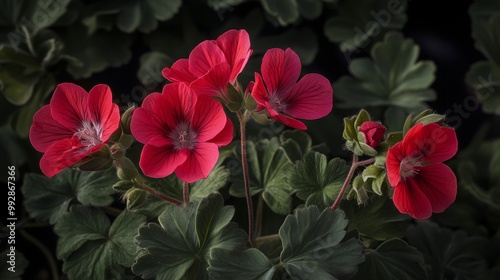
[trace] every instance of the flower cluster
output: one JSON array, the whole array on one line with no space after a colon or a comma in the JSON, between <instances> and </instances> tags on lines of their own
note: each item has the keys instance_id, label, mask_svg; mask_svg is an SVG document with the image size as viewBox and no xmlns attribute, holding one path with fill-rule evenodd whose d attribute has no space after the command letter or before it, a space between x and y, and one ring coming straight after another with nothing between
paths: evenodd
<instances>
[{"instance_id":1,"label":"flower cluster","mask_svg":"<svg viewBox=\"0 0 500 280\"><path fill-rule=\"evenodd\" d=\"M160 179L174 173L186 184L208 177L219 159L219 148L232 143L234 131L231 119L226 115L223 105L236 112L242 129L249 116L264 116L268 119L280 122L292 128L304 130L308 127L300 120L314 120L328 115L333 108L333 90L328 79L318 74L307 74L301 78L301 63L298 55L291 49L270 49L263 56L260 73L255 73L255 79L244 90L238 80L252 53L249 35L245 30L230 30L213 40L204 41L194 48L187 59L180 59L162 71L163 76L170 82L164 86L161 93L152 93L146 97L140 107L125 113L120 126L120 115L117 105L112 103L112 93L107 85L97 85L88 93L79 86L69 83L63 83L57 86L50 103L36 113L30 132L30 140L35 149L44 153L39 164L42 172L50 177L69 167L82 167L93 161L90 170L108 167L115 161L116 168L125 168L124 151L128 146L119 142L125 134L131 133L136 140L144 145L140 155L139 166L145 176ZM380 123L372 121L368 113L362 110L356 117L344 118L346 146L354 154L353 168L372 163L362 178L354 178L353 188L360 196L366 197L365 185L369 183L376 194L381 194L381 185L386 179L393 189L393 201L398 210L417 219L428 219L433 212L443 212L455 200L457 188L456 178L451 169L442 163L452 157L457 151L457 139L453 129L438 124L439 116L428 115L425 124L416 120L399 142L390 144L386 136L386 128ZM332 209L336 206L355 172L351 172ZM375 157L384 157L385 165L376 162ZM358 156L370 156L368 160L358 162ZM244 133L242 132L242 152L244 151ZM138 173L132 163L128 168ZM250 99L254 106L245 106ZM116 132L117 137L111 137Z\"/></svg>"}]
</instances>

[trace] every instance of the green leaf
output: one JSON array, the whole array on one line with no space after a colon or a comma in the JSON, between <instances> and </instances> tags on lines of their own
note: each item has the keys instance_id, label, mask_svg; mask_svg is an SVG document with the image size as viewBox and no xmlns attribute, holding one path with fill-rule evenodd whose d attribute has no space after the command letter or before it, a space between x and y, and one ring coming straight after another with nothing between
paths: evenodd
<instances>
[{"instance_id":1,"label":"green leaf","mask_svg":"<svg viewBox=\"0 0 500 280\"><path fill-rule=\"evenodd\" d=\"M171 65L173 62L171 58L164 54L159 52L149 52L144 54L140 58L140 66L138 70L137 75L142 84L148 87L155 87L165 81L161 73L162 69L169 65Z\"/></svg>"},{"instance_id":2,"label":"green leaf","mask_svg":"<svg viewBox=\"0 0 500 280\"><path fill-rule=\"evenodd\" d=\"M26 71L24 67L19 65L10 64L9 66L2 66L0 69L0 91L7 100L14 105L21 106L27 103L31 97L32 97L35 85L38 81L40 74L35 72L36 73L25 74Z\"/></svg>"},{"instance_id":3,"label":"green leaf","mask_svg":"<svg viewBox=\"0 0 500 280\"><path fill-rule=\"evenodd\" d=\"M20 252L17 249L13 251L10 250L10 246L5 246L8 248L1 252L0 259L0 279L19 280L23 280L23 274L29 263L26 257ZM11 264L11 254L15 254L14 259Z\"/></svg>"},{"instance_id":4,"label":"green leaf","mask_svg":"<svg viewBox=\"0 0 500 280\"><path fill-rule=\"evenodd\" d=\"M73 61L67 65L67 70L75 79L88 78L94 73L102 71L109 67L117 67L125 64L131 59L132 54L129 48L132 42L132 38L126 34L118 32L98 32L89 36L85 28L78 26L70 27L64 37L66 54L77 59L79 63Z\"/></svg>"},{"instance_id":5,"label":"green leaf","mask_svg":"<svg viewBox=\"0 0 500 280\"><path fill-rule=\"evenodd\" d=\"M285 215L291 212L292 201L291 190L286 180L286 176L287 172L292 165L283 149L280 148L280 144L277 136L270 139L263 139L255 143L251 141L247 141L247 157L249 165L250 181L250 187L252 195L261 192L264 200L269 207L276 213ZM232 185L230 189L230 194L237 197L245 197L245 193L243 181L241 173L233 173L231 176Z\"/></svg>"},{"instance_id":6,"label":"green leaf","mask_svg":"<svg viewBox=\"0 0 500 280\"><path fill-rule=\"evenodd\" d=\"M414 247L423 254L429 279L462 279L466 280L483 279L489 268L488 260L493 258L492 254L497 254L499 248L489 240L482 237L468 237L464 231L458 231L454 232L449 229L439 227L435 224L428 221L420 221L408 228L406 236L409 244Z\"/></svg>"},{"instance_id":7,"label":"green leaf","mask_svg":"<svg viewBox=\"0 0 500 280\"><path fill-rule=\"evenodd\" d=\"M260 0L264 8L270 15L275 16L280 25L285 26L294 22L299 18L299 14L297 4L295 0Z\"/></svg>"},{"instance_id":8,"label":"green leaf","mask_svg":"<svg viewBox=\"0 0 500 280\"><path fill-rule=\"evenodd\" d=\"M306 153L313 150L311 137L306 133L302 131L298 130L285 130L279 137L281 145L290 161L294 162L298 160L301 160Z\"/></svg>"},{"instance_id":9,"label":"green leaf","mask_svg":"<svg viewBox=\"0 0 500 280\"><path fill-rule=\"evenodd\" d=\"M349 169L345 161L339 158L335 158L327 162L326 156L317 152L313 152L307 154L302 161L297 162L294 166L289 175L288 181L291 187L297 191L297 196L301 199L305 201L307 206L311 205L315 205L320 208L324 208L330 206L338 195L346 177Z\"/></svg>"},{"instance_id":10,"label":"green leaf","mask_svg":"<svg viewBox=\"0 0 500 280\"><path fill-rule=\"evenodd\" d=\"M25 199L25 206L31 217L35 218L39 221L55 223L59 220L61 216L67 212L69 206L75 199L83 205L106 206L111 204L114 200L112 196L114 192L111 186L119 180L111 170L106 171L84 172L67 169L51 178L42 175L33 173L29 173L25 175L23 185L21 189Z\"/></svg>"},{"instance_id":11,"label":"green leaf","mask_svg":"<svg viewBox=\"0 0 500 280\"><path fill-rule=\"evenodd\" d=\"M342 51L347 52L349 56L354 52L359 53L361 48L364 48L377 39L377 36L384 33L388 30L394 29L398 30L402 29L408 18L405 13L407 5L407 1L377 0L362 0L352 1L344 0L339 3L337 8L338 14L331 17L326 21L324 31L325 35L331 42L339 44Z\"/></svg>"},{"instance_id":12,"label":"green leaf","mask_svg":"<svg viewBox=\"0 0 500 280\"><path fill-rule=\"evenodd\" d=\"M230 222L234 213L234 208L227 206L223 207L223 198L218 194L212 194L199 202L191 202L183 208L171 204L158 218L160 224L151 223L139 229L139 234L136 238L137 245L143 250L132 267L133 272L144 278L156 277L160 279L178 279L188 275L193 279L209 279L207 270L211 256L212 251L217 248L228 250L241 250L245 247L246 235L242 230L238 229L235 223Z\"/></svg>"},{"instance_id":13,"label":"green leaf","mask_svg":"<svg viewBox=\"0 0 500 280\"><path fill-rule=\"evenodd\" d=\"M374 241L383 241L392 238L400 238L404 236L404 232L411 219L406 215L400 214L394 206L391 200L386 197L388 196L373 196L371 201L365 205L359 205L352 201L346 201L341 204L341 207L345 212L350 221L349 226L349 231L357 229L362 239L369 242Z\"/></svg>"},{"instance_id":14,"label":"green leaf","mask_svg":"<svg viewBox=\"0 0 500 280\"><path fill-rule=\"evenodd\" d=\"M1 1L0 5L0 9L2 12L2 17L7 17L4 19L0 19L0 26L5 25L9 25L19 27L23 25L25 26L29 26L31 35L54 24L66 11L67 6L72 1L48 0L37 0L33 1L17 0L7 0L5 1Z\"/></svg>"},{"instance_id":15,"label":"green leaf","mask_svg":"<svg viewBox=\"0 0 500 280\"><path fill-rule=\"evenodd\" d=\"M362 253L364 247L357 239L350 239L344 242L341 242L345 235L345 228L348 222L345 218L345 213L339 210L333 212L328 208L322 212L315 206L311 206L306 208L296 210L293 215L289 215L285 220L279 232L283 245L283 250L280 257L283 265L286 270L293 279L310 279L311 275L314 275L316 279L348 279L356 274L358 267L365 259Z\"/></svg>"},{"instance_id":16,"label":"green leaf","mask_svg":"<svg viewBox=\"0 0 500 280\"><path fill-rule=\"evenodd\" d=\"M300 15L306 19L310 20L314 20L320 16L322 11L323 5L321 0L296 0L298 8Z\"/></svg>"},{"instance_id":17,"label":"green leaf","mask_svg":"<svg viewBox=\"0 0 500 280\"><path fill-rule=\"evenodd\" d=\"M238 5L247 1L248 0L207 0L207 4L213 9L217 11L224 11L230 9L237 6Z\"/></svg>"},{"instance_id":18,"label":"green leaf","mask_svg":"<svg viewBox=\"0 0 500 280\"><path fill-rule=\"evenodd\" d=\"M208 268L209 274L213 279L239 279L272 280L275 270L270 260L260 251L254 248L249 249L244 251L230 251L222 249L214 249L211 254L211 258L209 261L210 267Z\"/></svg>"},{"instance_id":19,"label":"green leaf","mask_svg":"<svg viewBox=\"0 0 500 280\"><path fill-rule=\"evenodd\" d=\"M392 106L407 109L419 109L425 106L425 101L435 100L435 92L428 88L434 80L436 67L432 61L418 61L419 47L410 39L404 39L402 33L390 32L384 37L384 41L374 45L371 51L371 58L359 58L352 61L348 67L353 77L345 76L340 78L334 85L338 96L343 102L340 106L352 108L357 108L371 106Z\"/></svg>"},{"instance_id":20,"label":"green leaf","mask_svg":"<svg viewBox=\"0 0 500 280\"><path fill-rule=\"evenodd\" d=\"M465 80L468 86L475 90L474 92L477 99L473 100L477 103L471 108L476 110L479 105L479 101L482 105L482 109L487 113L490 113L500 115L500 66L494 63L487 61L481 61L473 64L467 73Z\"/></svg>"},{"instance_id":21,"label":"green leaf","mask_svg":"<svg viewBox=\"0 0 500 280\"><path fill-rule=\"evenodd\" d=\"M62 216L58 223L55 225L54 230L59 236L57 248L57 257L63 260L63 272L68 274L69 279L109 279L110 275L119 273L123 267L130 267L136 254L136 247L133 241L133 237L137 234L137 229L146 222L144 216L125 211L120 214L112 224L110 222L104 212L99 209L76 205L72 207L70 211Z\"/></svg>"},{"instance_id":22,"label":"green leaf","mask_svg":"<svg viewBox=\"0 0 500 280\"><path fill-rule=\"evenodd\" d=\"M422 279L423 280L428 279L424 266L424 260L422 254L414 248L408 245L407 243L400 239L390 239L378 246L376 250L369 250L366 256L366 261L360 266L359 271L354 279L393 280L409 279L416 280Z\"/></svg>"},{"instance_id":23,"label":"green leaf","mask_svg":"<svg viewBox=\"0 0 500 280\"><path fill-rule=\"evenodd\" d=\"M497 13L487 20L485 19L478 20L473 20L472 31L472 35L475 40L475 47L480 51L492 62L500 66L500 56L497 51L500 47L500 14L497 9Z\"/></svg>"}]
</instances>

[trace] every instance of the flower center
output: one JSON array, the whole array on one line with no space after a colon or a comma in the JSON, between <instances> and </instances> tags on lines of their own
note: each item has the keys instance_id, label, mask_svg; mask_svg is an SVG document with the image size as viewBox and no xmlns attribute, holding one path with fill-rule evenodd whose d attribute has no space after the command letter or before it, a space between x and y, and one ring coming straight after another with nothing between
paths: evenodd
<instances>
[{"instance_id":1,"label":"flower center","mask_svg":"<svg viewBox=\"0 0 500 280\"><path fill-rule=\"evenodd\" d=\"M189 124L180 123L170 134L170 138L174 143L175 148L177 149L181 149L185 148L190 149L194 148L195 141L196 137L196 132L192 131L190 128Z\"/></svg>"},{"instance_id":2,"label":"flower center","mask_svg":"<svg viewBox=\"0 0 500 280\"><path fill-rule=\"evenodd\" d=\"M416 168L422 165L419 162L419 158L413 157L406 157L401 161L400 166L400 176L404 179L411 177L418 173L418 168Z\"/></svg>"},{"instance_id":3,"label":"flower center","mask_svg":"<svg viewBox=\"0 0 500 280\"><path fill-rule=\"evenodd\" d=\"M282 112L285 110L286 110L287 104L285 103L279 98L274 94L272 94L269 99L269 102L272 108L277 111Z\"/></svg>"},{"instance_id":4,"label":"flower center","mask_svg":"<svg viewBox=\"0 0 500 280\"><path fill-rule=\"evenodd\" d=\"M102 143L101 139L102 133L102 128L97 123L97 125L91 122L85 121L83 121L82 126L74 135L75 136L80 140L82 144L88 148L98 145Z\"/></svg>"}]
</instances>

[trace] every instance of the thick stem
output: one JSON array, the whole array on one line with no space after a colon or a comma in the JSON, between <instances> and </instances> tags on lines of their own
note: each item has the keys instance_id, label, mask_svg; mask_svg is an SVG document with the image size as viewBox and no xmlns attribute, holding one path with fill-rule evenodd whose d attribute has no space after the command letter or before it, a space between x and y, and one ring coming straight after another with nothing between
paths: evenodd
<instances>
[{"instance_id":1,"label":"thick stem","mask_svg":"<svg viewBox=\"0 0 500 280\"><path fill-rule=\"evenodd\" d=\"M336 210L336 209L340 203L345 192L357 168L357 167L366 165L375 162L375 158L371 158L363 161L358 161L358 156L354 154L353 153L353 157L351 166L347 176L344 182L336 199L331 208L332 211Z\"/></svg>"},{"instance_id":2,"label":"thick stem","mask_svg":"<svg viewBox=\"0 0 500 280\"><path fill-rule=\"evenodd\" d=\"M161 199L179 206L183 203L178 200L163 194L150 187L145 184L141 183L136 183L135 186L150 193L151 194Z\"/></svg>"},{"instance_id":3,"label":"thick stem","mask_svg":"<svg viewBox=\"0 0 500 280\"><path fill-rule=\"evenodd\" d=\"M183 182L183 195L184 205L187 205L189 202L189 183L185 182Z\"/></svg>"},{"instance_id":4,"label":"thick stem","mask_svg":"<svg viewBox=\"0 0 500 280\"><path fill-rule=\"evenodd\" d=\"M251 197L249 181L248 166L246 148L246 138L245 133L246 117L240 111L237 114L239 120L240 128L240 134L241 142L240 140L241 148L241 157L242 163L243 177L245 192L247 205L248 219L248 243L253 247L254 237L254 218L252 197Z\"/></svg>"},{"instance_id":5,"label":"thick stem","mask_svg":"<svg viewBox=\"0 0 500 280\"><path fill-rule=\"evenodd\" d=\"M262 194L259 195L259 196L256 213L255 230L255 238L257 238L261 236L262 226L262 219L264 202Z\"/></svg>"}]
</instances>

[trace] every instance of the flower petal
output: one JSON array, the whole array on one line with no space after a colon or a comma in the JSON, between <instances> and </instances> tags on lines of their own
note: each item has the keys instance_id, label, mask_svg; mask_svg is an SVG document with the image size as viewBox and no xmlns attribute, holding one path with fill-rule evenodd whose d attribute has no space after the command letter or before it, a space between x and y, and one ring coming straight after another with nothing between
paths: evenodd
<instances>
[{"instance_id":1,"label":"flower petal","mask_svg":"<svg viewBox=\"0 0 500 280\"><path fill-rule=\"evenodd\" d=\"M131 125L131 130L132 134L138 142L145 144L150 144L155 145L156 141L150 141L154 139L158 139L162 137L166 138L168 132L159 120L151 112L144 108L140 107L135 109L132 116Z\"/></svg>"},{"instance_id":2,"label":"flower petal","mask_svg":"<svg viewBox=\"0 0 500 280\"><path fill-rule=\"evenodd\" d=\"M189 59L189 69L192 74L197 77L201 77L207 74L213 67L222 63L228 63L223 52L217 45L214 41L206 40L196 46L190 54Z\"/></svg>"},{"instance_id":3,"label":"flower petal","mask_svg":"<svg viewBox=\"0 0 500 280\"><path fill-rule=\"evenodd\" d=\"M60 83L56 88L50 103L52 117L64 126L76 132L81 126L83 120L90 120L87 111L88 101L87 103L88 93L81 87L71 83Z\"/></svg>"},{"instance_id":4,"label":"flower petal","mask_svg":"<svg viewBox=\"0 0 500 280\"><path fill-rule=\"evenodd\" d=\"M250 56L252 52L250 49L250 39L248 33L244 30L229 30L217 38L216 43L223 52L230 67L231 71L229 81L232 85L236 80L237 76L241 73L247 63Z\"/></svg>"},{"instance_id":5,"label":"flower petal","mask_svg":"<svg viewBox=\"0 0 500 280\"><path fill-rule=\"evenodd\" d=\"M30 129L29 138L33 146L37 151L44 152L53 144L64 139L71 138L76 131L73 131L62 125L52 117L50 105L45 105L34 115L33 119L33 123Z\"/></svg>"},{"instance_id":6,"label":"flower petal","mask_svg":"<svg viewBox=\"0 0 500 280\"><path fill-rule=\"evenodd\" d=\"M278 97L290 90L293 86L299 77L301 69L301 64L299 56L292 50L288 48L286 51L276 48L268 50L264 55L262 62L261 69L263 79L267 87L268 93L276 93Z\"/></svg>"},{"instance_id":7,"label":"flower petal","mask_svg":"<svg viewBox=\"0 0 500 280\"><path fill-rule=\"evenodd\" d=\"M42 157L40 161L40 167L42 171L47 177L51 177L63 170L74 165L92 153L100 149L104 144L99 145L95 146L90 149L84 149L84 145L76 138L69 138L57 142L50 146Z\"/></svg>"},{"instance_id":8,"label":"flower petal","mask_svg":"<svg viewBox=\"0 0 500 280\"><path fill-rule=\"evenodd\" d=\"M257 73L255 73L255 82L252 84L251 89L251 94L253 98L254 98L258 105L258 106L255 111L261 111L266 108L265 107L269 100L268 94L263 82L261 75Z\"/></svg>"},{"instance_id":9,"label":"flower petal","mask_svg":"<svg viewBox=\"0 0 500 280\"><path fill-rule=\"evenodd\" d=\"M389 148L387 154L386 159L386 163L387 177L391 186L395 187L399 184L401 180L400 169L401 162L404 157L402 146L402 142L398 142L393 146Z\"/></svg>"},{"instance_id":10,"label":"flower petal","mask_svg":"<svg viewBox=\"0 0 500 280\"><path fill-rule=\"evenodd\" d=\"M112 133L118 129L120 121L120 115L118 106L112 102L112 94L108 85L100 84L93 87L90 91L88 97L88 110L90 114L90 120L97 126L101 127L102 130L101 141L106 141Z\"/></svg>"},{"instance_id":11,"label":"flower petal","mask_svg":"<svg viewBox=\"0 0 500 280\"><path fill-rule=\"evenodd\" d=\"M188 151L189 154L186 160L182 165L178 166L175 172L179 179L185 182L190 183L194 182L200 179L207 177L214 167L218 159L219 153L217 144L212 143L198 143L193 150Z\"/></svg>"},{"instance_id":12,"label":"flower petal","mask_svg":"<svg viewBox=\"0 0 500 280\"><path fill-rule=\"evenodd\" d=\"M139 165L144 174L149 177L156 178L162 178L172 174L175 169L180 165L185 162L187 156L186 149L176 150L173 145L171 146L156 147L152 145L146 144L143 149L140 158Z\"/></svg>"},{"instance_id":13,"label":"flower petal","mask_svg":"<svg viewBox=\"0 0 500 280\"><path fill-rule=\"evenodd\" d=\"M155 113L162 116L162 120L169 124L169 127L174 127L181 122L190 123L193 117L194 112L194 108L197 102L197 95L184 83L178 83L174 84L168 84L164 86L162 93L162 101L161 106L157 106L155 109Z\"/></svg>"},{"instance_id":14,"label":"flower petal","mask_svg":"<svg viewBox=\"0 0 500 280\"><path fill-rule=\"evenodd\" d=\"M272 109L270 105L267 101L266 103L266 107L271 117L272 118L281 123L296 129L302 130L306 130L307 126L302 122L293 118L287 116L279 113L273 109Z\"/></svg>"},{"instance_id":15,"label":"flower petal","mask_svg":"<svg viewBox=\"0 0 500 280\"><path fill-rule=\"evenodd\" d=\"M403 214L407 214L416 219L425 219L429 218L432 214L432 206L429 200L417 185L413 178L410 178L406 181L401 181L395 188L393 196L393 202L397 209Z\"/></svg>"},{"instance_id":16,"label":"flower petal","mask_svg":"<svg viewBox=\"0 0 500 280\"><path fill-rule=\"evenodd\" d=\"M283 95L281 100L286 106L283 112L294 117L302 119L311 120L318 119L325 116L331 112L333 105L333 90L331 84L324 76L317 74L307 74L287 92Z\"/></svg>"},{"instance_id":17,"label":"flower petal","mask_svg":"<svg viewBox=\"0 0 500 280\"><path fill-rule=\"evenodd\" d=\"M230 68L228 63L225 62L220 64L213 66L205 75L194 81L190 85L190 87L196 94L201 95L216 96L221 98L226 99L227 91L227 86L229 82Z\"/></svg>"},{"instance_id":18,"label":"flower petal","mask_svg":"<svg viewBox=\"0 0 500 280\"><path fill-rule=\"evenodd\" d=\"M205 142L213 138L219 134L224 128L227 121L227 117L220 102L219 102L212 98L207 96L199 96L197 102L194 107L195 114L193 116L191 124L191 128L196 134L196 142Z\"/></svg>"},{"instance_id":19,"label":"flower petal","mask_svg":"<svg viewBox=\"0 0 500 280\"><path fill-rule=\"evenodd\" d=\"M165 78L171 82L175 83L178 82L183 82L188 83L188 84L197 79L190 71L189 68L189 63L188 59L180 59L173 63L171 67L167 67L162 70L162 74Z\"/></svg>"},{"instance_id":20,"label":"flower petal","mask_svg":"<svg viewBox=\"0 0 500 280\"><path fill-rule=\"evenodd\" d=\"M419 157L421 161L431 163L443 162L449 159L455 155L458 149L458 142L454 129L442 126L435 123L431 123L424 125L422 123L418 123L408 131L403 140L403 148L406 156Z\"/></svg>"},{"instance_id":21,"label":"flower petal","mask_svg":"<svg viewBox=\"0 0 500 280\"><path fill-rule=\"evenodd\" d=\"M231 120L228 116L226 122L226 123L222 131L213 138L207 141L208 142L217 144L219 147L229 145L233 139L234 129L233 130L233 125Z\"/></svg>"},{"instance_id":22,"label":"flower petal","mask_svg":"<svg viewBox=\"0 0 500 280\"><path fill-rule=\"evenodd\" d=\"M455 201L457 192L457 180L455 175L451 169L446 165L442 163L438 163L419 167L418 173L415 180L418 185L417 187L421 190L431 203L433 212L440 213L446 209Z\"/></svg>"}]
</instances>

